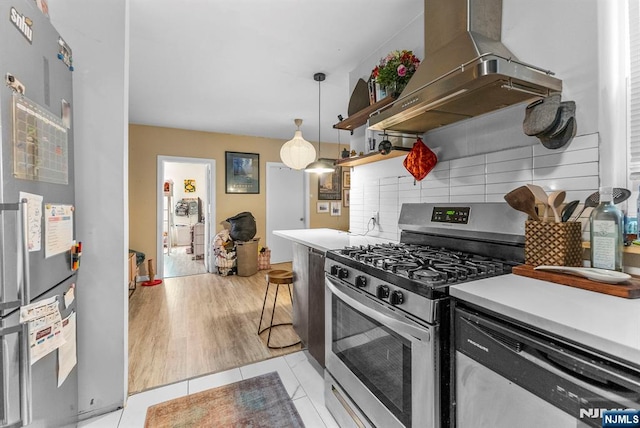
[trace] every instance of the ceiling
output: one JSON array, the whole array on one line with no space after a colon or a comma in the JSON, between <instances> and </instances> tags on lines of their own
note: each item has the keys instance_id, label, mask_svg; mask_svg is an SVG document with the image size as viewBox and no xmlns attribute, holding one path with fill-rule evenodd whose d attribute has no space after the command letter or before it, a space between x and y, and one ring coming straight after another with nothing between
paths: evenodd
<instances>
[{"instance_id":1,"label":"ceiling","mask_svg":"<svg viewBox=\"0 0 640 428\"><path fill-rule=\"evenodd\" d=\"M423 0L184 0L130 0L130 123L266 137L289 140L296 129L293 120L301 117L304 121L301 129L306 139L313 142L318 141L318 83L312 78L315 72L324 72L328 76L321 84L321 141L338 142L338 133L332 127L340 113L345 117L350 96L348 74L423 11ZM378 59L369 59L372 69ZM342 142L349 137L343 132Z\"/></svg>"}]
</instances>

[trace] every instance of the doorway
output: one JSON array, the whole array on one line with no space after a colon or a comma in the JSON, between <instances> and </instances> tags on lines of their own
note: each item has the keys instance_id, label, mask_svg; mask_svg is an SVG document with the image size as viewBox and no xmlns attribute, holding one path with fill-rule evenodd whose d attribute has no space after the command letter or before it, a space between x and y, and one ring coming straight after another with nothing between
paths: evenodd
<instances>
[{"instance_id":1,"label":"doorway","mask_svg":"<svg viewBox=\"0 0 640 428\"><path fill-rule=\"evenodd\" d=\"M292 241L274 235L272 231L277 230L304 229L309 227L308 177L303 171L291 169L282 163L267 162L266 181L266 218L267 246L271 251L271 263L279 263L292 261Z\"/></svg>"},{"instance_id":2,"label":"doorway","mask_svg":"<svg viewBox=\"0 0 640 428\"><path fill-rule=\"evenodd\" d=\"M210 250L209 246L211 229L212 215L215 211L215 160L209 159L163 156L158 156L157 195L157 250L156 269L160 278L166 278L195 275L210 272Z\"/></svg>"}]
</instances>

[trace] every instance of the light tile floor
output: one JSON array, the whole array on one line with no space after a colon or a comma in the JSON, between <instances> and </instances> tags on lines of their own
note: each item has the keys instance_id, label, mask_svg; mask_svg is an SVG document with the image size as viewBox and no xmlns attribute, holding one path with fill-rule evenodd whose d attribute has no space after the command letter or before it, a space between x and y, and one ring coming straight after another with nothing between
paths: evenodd
<instances>
[{"instance_id":1,"label":"light tile floor","mask_svg":"<svg viewBox=\"0 0 640 428\"><path fill-rule=\"evenodd\" d=\"M338 428L337 424L324 405L324 382L322 377L311 364L307 351L298 352L225 371L154 389L130 396L126 408L81 422L78 426L82 428L142 428L144 424L147 408L152 405L179 397L253 377L273 371L277 371L298 412L307 428Z\"/></svg>"}]
</instances>

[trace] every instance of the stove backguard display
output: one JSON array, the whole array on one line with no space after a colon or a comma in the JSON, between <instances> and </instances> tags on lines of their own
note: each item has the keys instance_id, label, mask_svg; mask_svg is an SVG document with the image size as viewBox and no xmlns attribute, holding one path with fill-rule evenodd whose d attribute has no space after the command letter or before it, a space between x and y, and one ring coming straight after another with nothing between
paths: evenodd
<instances>
[{"instance_id":1,"label":"stove backguard display","mask_svg":"<svg viewBox=\"0 0 640 428\"><path fill-rule=\"evenodd\" d=\"M437 206L433 208L431 220L432 222L447 223L463 224L467 224L469 220L470 211L470 207L441 207Z\"/></svg>"}]
</instances>

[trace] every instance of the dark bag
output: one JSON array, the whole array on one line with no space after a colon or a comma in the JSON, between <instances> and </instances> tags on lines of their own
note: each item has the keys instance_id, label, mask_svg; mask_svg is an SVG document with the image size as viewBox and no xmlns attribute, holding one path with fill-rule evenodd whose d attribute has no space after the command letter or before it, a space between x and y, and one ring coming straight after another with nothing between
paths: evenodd
<instances>
[{"instance_id":1,"label":"dark bag","mask_svg":"<svg viewBox=\"0 0 640 428\"><path fill-rule=\"evenodd\" d=\"M231 228L229 232L231 238L235 241L248 241L254 238L256 234L256 220L250 212L242 212L225 220L231 224Z\"/></svg>"}]
</instances>

